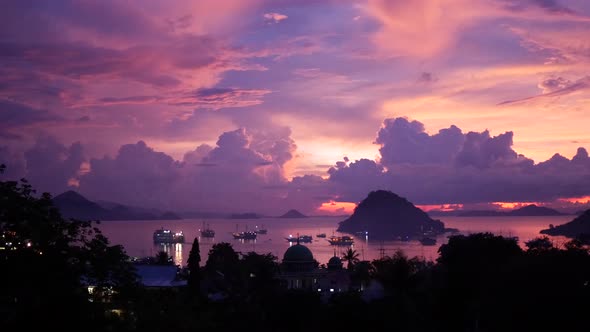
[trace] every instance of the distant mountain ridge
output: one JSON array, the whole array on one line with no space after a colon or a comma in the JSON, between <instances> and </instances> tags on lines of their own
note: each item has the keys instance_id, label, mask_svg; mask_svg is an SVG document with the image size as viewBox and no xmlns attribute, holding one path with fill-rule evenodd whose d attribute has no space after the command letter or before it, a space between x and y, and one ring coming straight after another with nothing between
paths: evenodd
<instances>
[{"instance_id":1,"label":"distant mountain ridge","mask_svg":"<svg viewBox=\"0 0 590 332\"><path fill-rule=\"evenodd\" d=\"M370 193L364 200L359 203L350 217L340 223L337 231L353 234L359 232L368 232L369 238L386 240L393 239L397 237L421 237L426 234L431 235L437 235L445 232L444 223L439 220L435 220L429 217L424 211L417 207L406 199L397 195L390 191L378 190Z\"/></svg>"},{"instance_id":2,"label":"distant mountain ridge","mask_svg":"<svg viewBox=\"0 0 590 332\"><path fill-rule=\"evenodd\" d=\"M444 211L429 211L428 214L434 216L446 216L473 217L477 216L478 217L517 216L553 216L566 215L566 214L551 208L543 207L532 204L510 211L484 210L466 210Z\"/></svg>"},{"instance_id":3,"label":"distant mountain ridge","mask_svg":"<svg viewBox=\"0 0 590 332\"><path fill-rule=\"evenodd\" d=\"M66 218L71 218L85 220L166 220L181 219L181 217L174 213L169 211L162 212L154 209L150 210L128 206L121 204L109 202L103 202L99 203L91 201L75 191L67 191L53 198L54 205L59 208L62 215Z\"/></svg>"},{"instance_id":4,"label":"distant mountain ridge","mask_svg":"<svg viewBox=\"0 0 590 332\"><path fill-rule=\"evenodd\" d=\"M280 218L307 218L307 216L298 211L294 209L292 209L287 212L279 217Z\"/></svg>"}]
</instances>

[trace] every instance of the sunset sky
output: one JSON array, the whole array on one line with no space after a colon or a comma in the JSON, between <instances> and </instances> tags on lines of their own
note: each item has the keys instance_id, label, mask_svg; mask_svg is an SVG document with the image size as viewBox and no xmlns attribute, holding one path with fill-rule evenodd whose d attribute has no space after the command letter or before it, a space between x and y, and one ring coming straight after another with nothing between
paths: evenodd
<instances>
[{"instance_id":1,"label":"sunset sky","mask_svg":"<svg viewBox=\"0 0 590 332\"><path fill-rule=\"evenodd\" d=\"M73 188L91 199L176 210L281 213L294 207L307 214L348 213L370 190L389 189L426 208L509 208L530 202L571 210L587 209L590 199L590 160L585 148L590 146L590 1L584 0L324 0L245 0L29 1L13 0L0 3L0 162L9 166L3 178L27 177L36 188L56 194Z\"/></svg>"}]
</instances>

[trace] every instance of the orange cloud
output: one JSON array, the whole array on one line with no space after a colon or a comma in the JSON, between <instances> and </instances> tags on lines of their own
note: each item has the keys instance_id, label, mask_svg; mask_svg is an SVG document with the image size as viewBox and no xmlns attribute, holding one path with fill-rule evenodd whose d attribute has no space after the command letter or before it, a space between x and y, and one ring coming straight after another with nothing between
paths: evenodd
<instances>
[{"instance_id":1,"label":"orange cloud","mask_svg":"<svg viewBox=\"0 0 590 332\"><path fill-rule=\"evenodd\" d=\"M374 41L379 47L396 55L405 55L423 57L428 57L438 54L454 44L459 30L473 21L481 10L481 2L469 0L447 0L439 1L425 0L405 1L369 0L366 10L372 16L382 23L382 27L374 36Z\"/></svg>"},{"instance_id":2,"label":"orange cloud","mask_svg":"<svg viewBox=\"0 0 590 332\"><path fill-rule=\"evenodd\" d=\"M501 209L511 210L523 207L532 204L540 206L544 205L544 203L540 202L492 202L491 204L496 206Z\"/></svg>"},{"instance_id":3,"label":"orange cloud","mask_svg":"<svg viewBox=\"0 0 590 332\"><path fill-rule=\"evenodd\" d=\"M417 205L415 206L426 212L433 210L444 211L452 211L459 210L463 208L463 204L445 204L439 205L441 204L438 204L434 205Z\"/></svg>"},{"instance_id":4,"label":"orange cloud","mask_svg":"<svg viewBox=\"0 0 590 332\"><path fill-rule=\"evenodd\" d=\"M590 196L582 196L580 197L561 198L558 200L560 201L575 204L586 204L590 203Z\"/></svg>"},{"instance_id":5,"label":"orange cloud","mask_svg":"<svg viewBox=\"0 0 590 332\"><path fill-rule=\"evenodd\" d=\"M325 202L321 204L322 205L316 209L320 213L335 215L342 214L352 214L357 204L356 203L348 202L328 201L330 202Z\"/></svg>"}]
</instances>

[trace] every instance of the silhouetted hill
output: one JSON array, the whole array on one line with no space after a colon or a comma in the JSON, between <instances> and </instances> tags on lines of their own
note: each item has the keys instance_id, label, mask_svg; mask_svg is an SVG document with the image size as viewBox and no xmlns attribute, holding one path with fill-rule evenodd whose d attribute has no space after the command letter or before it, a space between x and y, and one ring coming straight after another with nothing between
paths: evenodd
<instances>
[{"instance_id":1,"label":"silhouetted hill","mask_svg":"<svg viewBox=\"0 0 590 332\"><path fill-rule=\"evenodd\" d=\"M234 213L230 215L230 218L233 219L259 219L261 216L256 213L250 212L248 213Z\"/></svg>"},{"instance_id":2,"label":"silhouetted hill","mask_svg":"<svg viewBox=\"0 0 590 332\"><path fill-rule=\"evenodd\" d=\"M552 216L563 215L565 214L553 209L532 204L521 208L508 212L508 215L513 216Z\"/></svg>"},{"instance_id":3,"label":"silhouetted hill","mask_svg":"<svg viewBox=\"0 0 590 332\"><path fill-rule=\"evenodd\" d=\"M75 191L67 191L54 197L53 200L54 205L59 208L62 215L66 218L71 218L87 220L109 220L112 216L110 211L102 207L98 204L87 199Z\"/></svg>"},{"instance_id":4,"label":"silhouetted hill","mask_svg":"<svg viewBox=\"0 0 590 332\"><path fill-rule=\"evenodd\" d=\"M539 206L532 204L510 211L484 210L466 210L444 211L435 210L427 212L430 216L450 216L473 217L486 217L519 216L550 216L565 215L565 214L554 209Z\"/></svg>"},{"instance_id":5,"label":"silhouetted hill","mask_svg":"<svg viewBox=\"0 0 590 332\"><path fill-rule=\"evenodd\" d=\"M545 229L540 231L541 234L556 235L560 235L572 238L587 238L590 234L590 209L585 211L582 215L578 216L568 223L556 226L550 225L550 229Z\"/></svg>"},{"instance_id":6,"label":"silhouetted hill","mask_svg":"<svg viewBox=\"0 0 590 332\"><path fill-rule=\"evenodd\" d=\"M294 209L292 209L287 212L279 217L280 218L307 218L307 216Z\"/></svg>"},{"instance_id":7,"label":"silhouetted hill","mask_svg":"<svg viewBox=\"0 0 590 332\"><path fill-rule=\"evenodd\" d=\"M368 232L371 239L391 239L408 236L412 237L421 236L425 233L434 234L439 234L445 231L444 224L439 220L435 220L431 218L423 211L404 198L397 195L389 191L379 190L370 193L355 209L353 214L347 219L339 223L338 231L353 234L357 232Z\"/></svg>"},{"instance_id":8,"label":"silhouetted hill","mask_svg":"<svg viewBox=\"0 0 590 332\"><path fill-rule=\"evenodd\" d=\"M101 202L101 204L93 202L76 192L72 191L67 191L53 198L54 205L59 208L63 216L67 218L72 218L86 220L159 220L164 219L168 220L175 219L182 219L177 215L171 211L164 212L133 207L111 202Z\"/></svg>"}]
</instances>

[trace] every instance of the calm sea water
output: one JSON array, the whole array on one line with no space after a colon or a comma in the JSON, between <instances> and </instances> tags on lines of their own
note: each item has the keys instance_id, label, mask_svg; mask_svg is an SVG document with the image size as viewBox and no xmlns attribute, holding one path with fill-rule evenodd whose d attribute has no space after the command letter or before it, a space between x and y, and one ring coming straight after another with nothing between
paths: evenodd
<instances>
[{"instance_id":1,"label":"calm sea water","mask_svg":"<svg viewBox=\"0 0 590 332\"><path fill-rule=\"evenodd\" d=\"M236 251L244 253L252 251L260 253L270 253L282 259L284 252L291 244L285 239L290 236L310 235L314 238L312 243L305 243L320 264L325 264L335 253L340 256L346 247L331 246L326 238L315 237L319 233L325 233L328 237L332 235L344 235L335 231L343 217L312 217L304 219L286 219L272 218L250 219L215 219L205 220L201 219L129 221L104 221L98 226L113 244L123 244L128 255L136 257L153 256L159 251L167 251L174 259L176 264L185 266L194 237L198 237L203 265L206 261L207 255L213 244L221 242L231 243ZM538 236L541 229L548 228L549 224L557 225L569 222L575 216L553 216L549 217L449 217L441 218L446 227L459 229L461 234L480 232L491 232L498 235L519 237L519 245L524 246L524 242ZM440 245L447 243L449 234L437 236L437 244L433 246L424 246L416 241L372 241L370 237L356 235L353 247L360 255L359 259L372 260L385 255L391 255L400 248L410 257L420 256L433 261L438 257L437 251ZM174 231L183 231L186 243L168 245L154 244L152 239L153 231L162 227ZM256 240L235 240L231 234L236 231L255 230L256 227L268 229L267 235L260 234ZM199 230L203 227L204 222L217 232L215 238L201 238ZM552 238L558 245L568 240L561 237Z\"/></svg>"}]
</instances>

